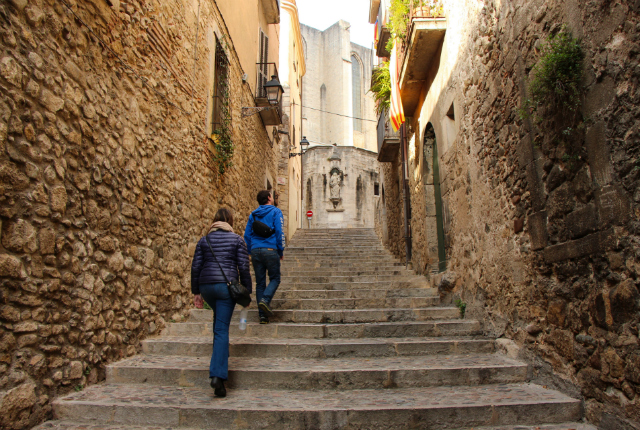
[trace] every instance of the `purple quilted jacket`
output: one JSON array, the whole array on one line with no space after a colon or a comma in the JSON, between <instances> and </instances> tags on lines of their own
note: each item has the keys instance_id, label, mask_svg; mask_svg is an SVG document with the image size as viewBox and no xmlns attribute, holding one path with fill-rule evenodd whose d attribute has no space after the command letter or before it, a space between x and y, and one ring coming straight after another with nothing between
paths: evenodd
<instances>
[{"instance_id":1,"label":"purple quilted jacket","mask_svg":"<svg viewBox=\"0 0 640 430\"><path fill-rule=\"evenodd\" d=\"M227 283L220 269L221 266L229 281L238 279L252 293L252 283L249 266L249 257L246 245L242 237L234 233L221 230L208 233L207 236L220 266L216 263L204 236L197 244L192 263L191 274L191 290L193 294L200 294L199 284Z\"/></svg>"}]
</instances>

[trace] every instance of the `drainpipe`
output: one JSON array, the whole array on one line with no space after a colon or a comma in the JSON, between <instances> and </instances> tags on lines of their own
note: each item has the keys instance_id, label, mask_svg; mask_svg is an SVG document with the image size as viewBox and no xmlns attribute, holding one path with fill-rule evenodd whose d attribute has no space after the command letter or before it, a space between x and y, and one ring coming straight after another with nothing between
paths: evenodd
<instances>
[{"instance_id":1,"label":"drainpipe","mask_svg":"<svg viewBox=\"0 0 640 430\"><path fill-rule=\"evenodd\" d=\"M402 166L402 184L403 194L404 216L405 244L406 250L405 249L406 257L406 267L408 267L411 260L411 237L410 233L408 211L409 213L409 205L407 181L407 159L406 136L406 122L401 127L401 143Z\"/></svg>"},{"instance_id":2,"label":"drainpipe","mask_svg":"<svg viewBox=\"0 0 640 430\"><path fill-rule=\"evenodd\" d=\"M303 216L306 216L303 205L304 199L304 162L304 154L300 156L301 166L300 174L301 178L300 189L301 200L300 207L301 211L300 216L300 228L302 229L304 225ZM300 76L300 109L301 113L300 126L300 140L303 136L303 115L302 111L303 107L303 76ZM300 147L300 152L302 152L302 147Z\"/></svg>"}]
</instances>

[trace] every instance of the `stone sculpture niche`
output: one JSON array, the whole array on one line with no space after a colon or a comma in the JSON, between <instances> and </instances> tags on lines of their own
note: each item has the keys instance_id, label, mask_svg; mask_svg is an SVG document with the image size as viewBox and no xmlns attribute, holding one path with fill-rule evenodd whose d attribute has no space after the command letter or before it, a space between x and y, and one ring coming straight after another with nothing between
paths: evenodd
<instances>
[{"instance_id":1,"label":"stone sculpture niche","mask_svg":"<svg viewBox=\"0 0 640 430\"><path fill-rule=\"evenodd\" d=\"M335 167L330 171L330 178L329 182L330 190L330 200L333 206L333 209L327 209L332 212L345 211L342 207L341 188L344 182L344 174L341 170Z\"/></svg>"}]
</instances>

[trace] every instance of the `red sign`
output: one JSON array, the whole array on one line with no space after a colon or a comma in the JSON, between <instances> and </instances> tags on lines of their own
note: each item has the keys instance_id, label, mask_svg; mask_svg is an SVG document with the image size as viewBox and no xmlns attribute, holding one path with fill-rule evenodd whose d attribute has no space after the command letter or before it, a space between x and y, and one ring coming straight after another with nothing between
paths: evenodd
<instances>
[{"instance_id":1,"label":"red sign","mask_svg":"<svg viewBox=\"0 0 640 430\"><path fill-rule=\"evenodd\" d=\"M306 214L308 218L311 218L313 216L313 212L311 211L307 211Z\"/></svg>"}]
</instances>

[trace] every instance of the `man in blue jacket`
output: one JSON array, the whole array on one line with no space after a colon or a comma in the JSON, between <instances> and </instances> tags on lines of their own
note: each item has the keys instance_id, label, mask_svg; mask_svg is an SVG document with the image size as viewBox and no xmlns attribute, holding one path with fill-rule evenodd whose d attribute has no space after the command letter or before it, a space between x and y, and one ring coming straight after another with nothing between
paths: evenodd
<instances>
[{"instance_id":1,"label":"man in blue jacket","mask_svg":"<svg viewBox=\"0 0 640 430\"><path fill-rule=\"evenodd\" d=\"M280 283L280 262L283 258L283 254L285 246L285 236L283 230L284 221L282 211L274 206L274 201L270 191L262 189L257 196L257 200L260 206L251 213L245 229L244 238L252 260L256 283L256 293L261 324L269 324L269 319L273 314L270 304ZM266 285L267 272L269 276L269 285Z\"/></svg>"}]
</instances>

